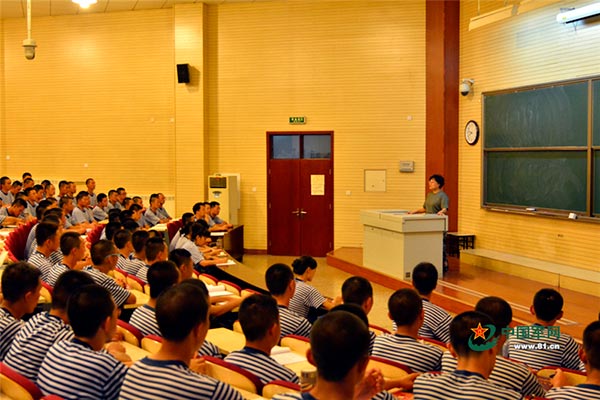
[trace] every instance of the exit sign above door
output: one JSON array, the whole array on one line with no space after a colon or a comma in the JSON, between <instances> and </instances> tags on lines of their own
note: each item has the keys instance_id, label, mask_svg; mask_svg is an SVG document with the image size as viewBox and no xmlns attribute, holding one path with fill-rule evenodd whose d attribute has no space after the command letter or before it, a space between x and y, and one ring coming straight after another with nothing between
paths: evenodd
<instances>
[{"instance_id":1,"label":"exit sign above door","mask_svg":"<svg viewBox=\"0 0 600 400\"><path fill-rule=\"evenodd\" d=\"M289 124L306 124L306 117L304 116L292 116L294 117L289 117Z\"/></svg>"}]
</instances>

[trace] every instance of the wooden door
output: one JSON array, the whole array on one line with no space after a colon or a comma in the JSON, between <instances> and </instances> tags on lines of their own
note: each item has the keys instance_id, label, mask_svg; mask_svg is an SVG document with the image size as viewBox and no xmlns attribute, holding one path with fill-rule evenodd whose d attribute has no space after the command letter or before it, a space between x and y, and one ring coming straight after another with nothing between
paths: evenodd
<instances>
[{"instance_id":1,"label":"wooden door","mask_svg":"<svg viewBox=\"0 0 600 400\"><path fill-rule=\"evenodd\" d=\"M332 132L274 133L268 132L268 144L268 253L275 255L308 255L321 257L333 249L333 187Z\"/></svg>"}]
</instances>

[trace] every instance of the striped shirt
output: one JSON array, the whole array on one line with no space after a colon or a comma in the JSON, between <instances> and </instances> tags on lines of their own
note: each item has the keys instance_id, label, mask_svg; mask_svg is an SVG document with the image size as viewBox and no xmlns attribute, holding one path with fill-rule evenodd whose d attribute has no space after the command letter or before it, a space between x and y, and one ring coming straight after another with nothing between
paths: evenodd
<instances>
[{"instance_id":1,"label":"striped shirt","mask_svg":"<svg viewBox=\"0 0 600 400\"><path fill-rule=\"evenodd\" d=\"M52 268L49 273L46 281L50 286L54 287L59 277L65 272L69 271L69 266L68 268L65 264L59 263L60 264L55 264Z\"/></svg>"},{"instance_id":2,"label":"striped shirt","mask_svg":"<svg viewBox=\"0 0 600 400\"><path fill-rule=\"evenodd\" d=\"M319 308L325 301L325 299L317 289L301 280L295 277L296 283L296 289L294 295L290 301L289 310L305 318L306 318L309 312L310 308Z\"/></svg>"},{"instance_id":3,"label":"striped shirt","mask_svg":"<svg viewBox=\"0 0 600 400\"><path fill-rule=\"evenodd\" d=\"M139 268L135 276L140 279L145 283L148 284L147 275L149 269L149 265L145 264L144 265L144 266Z\"/></svg>"},{"instance_id":4,"label":"striped shirt","mask_svg":"<svg viewBox=\"0 0 600 400\"><path fill-rule=\"evenodd\" d=\"M548 366L557 366L576 370L585 371L585 367L578 354L579 346L572 337L562 332L557 333L559 337L552 336L547 327L537 324L527 327L530 337L526 339L517 338L516 334L510 334L504 346L503 352L506 357L525 363L531 368L536 370Z\"/></svg>"},{"instance_id":5,"label":"striped shirt","mask_svg":"<svg viewBox=\"0 0 600 400\"><path fill-rule=\"evenodd\" d=\"M446 343L450 341L450 324L452 320L452 316L442 308L432 303L423 297L422 302L424 313L424 320L422 325L418 332L418 336L437 340L441 342ZM392 328L393 332L397 330L397 324L393 321Z\"/></svg>"},{"instance_id":6,"label":"striped shirt","mask_svg":"<svg viewBox=\"0 0 600 400\"><path fill-rule=\"evenodd\" d=\"M56 343L50 348L43 361L38 376L37 384L44 395L54 394L67 399L117 399L123 381L127 370L126 366L109 354L105 350L95 351L87 344L75 338L71 341L63 341Z\"/></svg>"},{"instance_id":7,"label":"striped shirt","mask_svg":"<svg viewBox=\"0 0 600 400\"><path fill-rule=\"evenodd\" d=\"M13 317L9 310L4 308L0 308L0 361L3 361L9 350L12 343L13 339L17 333L21 328L23 326L23 322Z\"/></svg>"},{"instance_id":8,"label":"striped shirt","mask_svg":"<svg viewBox=\"0 0 600 400\"><path fill-rule=\"evenodd\" d=\"M397 334L386 334L384 333L376 337L372 354L374 356L381 357L404 365L410 367L413 372L420 372L437 371L441 370L441 358L443 353L441 349L418 342L415 338Z\"/></svg>"},{"instance_id":9,"label":"striped shirt","mask_svg":"<svg viewBox=\"0 0 600 400\"><path fill-rule=\"evenodd\" d=\"M117 261L116 268L120 269L127 272L126 265L130 262L129 258L126 257L121 254L120 253Z\"/></svg>"},{"instance_id":10,"label":"striped shirt","mask_svg":"<svg viewBox=\"0 0 600 400\"><path fill-rule=\"evenodd\" d=\"M226 361L252 373L258 377L262 383L266 384L274 380L281 380L298 384L300 383L299 379L295 372L282 365L265 353L257 349L246 346L241 350L232 352L224 358Z\"/></svg>"},{"instance_id":11,"label":"striped shirt","mask_svg":"<svg viewBox=\"0 0 600 400\"><path fill-rule=\"evenodd\" d=\"M53 266L49 258L40 252L36 250L34 253L27 261L41 271L41 279L45 282L47 282L50 272Z\"/></svg>"},{"instance_id":12,"label":"striped shirt","mask_svg":"<svg viewBox=\"0 0 600 400\"><path fill-rule=\"evenodd\" d=\"M73 337L73 333L69 325L65 324L62 319L47 312L35 314L17 334L4 361L6 364L17 372L34 382L36 381L39 369L45 356L49 349L54 343L65 340L71 340Z\"/></svg>"},{"instance_id":13,"label":"striped shirt","mask_svg":"<svg viewBox=\"0 0 600 400\"><path fill-rule=\"evenodd\" d=\"M304 393L284 393L275 395L272 399L275 400L318 400L308 392ZM386 391L381 391L370 400L396 400L396 397L390 393Z\"/></svg>"},{"instance_id":14,"label":"striped shirt","mask_svg":"<svg viewBox=\"0 0 600 400\"><path fill-rule=\"evenodd\" d=\"M310 333L312 326L309 321L291 311L286 307L282 305L278 305L279 311L281 330L281 338L287 335L292 335L290 334L301 336L308 338L310 337Z\"/></svg>"},{"instance_id":15,"label":"striped shirt","mask_svg":"<svg viewBox=\"0 0 600 400\"><path fill-rule=\"evenodd\" d=\"M482 375L462 370L455 370L453 373L439 375L431 374L423 374L415 379L413 391L415 400L447 400L451 399L472 400L480 400L484 399L495 400L503 400L524 399L521 394L511 390L497 387L485 379Z\"/></svg>"},{"instance_id":16,"label":"striped shirt","mask_svg":"<svg viewBox=\"0 0 600 400\"><path fill-rule=\"evenodd\" d=\"M130 292L116 283L116 281L107 275L96 269L91 266L87 266L83 268L83 271L88 273L91 276L95 283L106 288L111 294L117 306L117 307L121 307L126 301L130 297Z\"/></svg>"},{"instance_id":17,"label":"striped shirt","mask_svg":"<svg viewBox=\"0 0 600 400\"><path fill-rule=\"evenodd\" d=\"M35 236L37 229L38 223L33 226L28 235L28 236L25 247L25 252L26 258L29 258L35 251L37 247L37 241L35 240ZM36 243L34 247L33 245L34 241Z\"/></svg>"},{"instance_id":18,"label":"striped shirt","mask_svg":"<svg viewBox=\"0 0 600 400\"><path fill-rule=\"evenodd\" d=\"M161 333L156 320L155 309L145 304L134 311L130 319L129 323L138 329L145 336L150 334L162 337L162 333ZM222 358L222 354L217 346L209 341L205 340L198 352L198 356L210 356Z\"/></svg>"},{"instance_id":19,"label":"striped shirt","mask_svg":"<svg viewBox=\"0 0 600 400\"><path fill-rule=\"evenodd\" d=\"M534 374L523 364L512 361L498 355L496 359L496 363L492 372L488 379L488 381L499 387L505 388L519 392L525 396L535 396L544 397L545 391ZM442 357L442 373L452 373L456 368L457 364L457 360L452 356L450 352L446 351Z\"/></svg>"},{"instance_id":20,"label":"striped shirt","mask_svg":"<svg viewBox=\"0 0 600 400\"><path fill-rule=\"evenodd\" d=\"M587 384L585 383L574 386L566 386L558 388L553 388L547 392L546 397L547 399L558 400L600 400L600 385Z\"/></svg>"},{"instance_id":21,"label":"striped shirt","mask_svg":"<svg viewBox=\"0 0 600 400\"><path fill-rule=\"evenodd\" d=\"M147 357L135 363L128 371L120 393L120 400L208 400L212 399L227 400L243 400L242 395L230 386L213 378L193 372L181 361L172 361L154 360Z\"/></svg>"},{"instance_id":22,"label":"striped shirt","mask_svg":"<svg viewBox=\"0 0 600 400\"><path fill-rule=\"evenodd\" d=\"M145 262L143 260L133 257L130 256L129 261L122 269L131 275L136 275L139 269L146 266Z\"/></svg>"},{"instance_id":23,"label":"striped shirt","mask_svg":"<svg viewBox=\"0 0 600 400\"><path fill-rule=\"evenodd\" d=\"M63 255L61 251L59 250L57 250L50 254L49 260L53 266L54 265L60 263L62 263L63 259Z\"/></svg>"}]
</instances>

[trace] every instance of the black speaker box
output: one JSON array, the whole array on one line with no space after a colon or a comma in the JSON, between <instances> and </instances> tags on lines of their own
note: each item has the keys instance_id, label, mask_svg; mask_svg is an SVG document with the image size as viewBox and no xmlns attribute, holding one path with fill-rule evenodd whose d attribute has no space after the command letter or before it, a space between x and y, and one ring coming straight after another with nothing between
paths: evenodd
<instances>
[{"instance_id":1,"label":"black speaker box","mask_svg":"<svg viewBox=\"0 0 600 400\"><path fill-rule=\"evenodd\" d=\"M177 64L177 75L178 83L188 83L190 82L189 69L189 64Z\"/></svg>"}]
</instances>

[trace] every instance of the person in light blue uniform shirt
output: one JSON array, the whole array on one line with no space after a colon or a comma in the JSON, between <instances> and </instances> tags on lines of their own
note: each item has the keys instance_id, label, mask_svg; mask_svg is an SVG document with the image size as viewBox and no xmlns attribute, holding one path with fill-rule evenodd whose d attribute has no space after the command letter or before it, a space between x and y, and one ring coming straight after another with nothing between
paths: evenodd
<instances>
[{"instance_id":1,"label":"person in light blue uniform shirt","mask_svg":"<svg viewBox=\"0 0 600 400\"><path fill-rule=\"evenodd\" d=\"M71 222L73 225L86 224L91 224L95 221L92 210L91 211L89 207L90 203L90 198L88 192L84 191L80 191L76 197L77 206L73 209L71 217Z\"/></svg>"},{"instance_id":2,"label":"person in light blue uniform shirt","mask_svg":"<svg viewBox=\"0 0 600 400\"><path fill-rule=\"evenodd\" d=\"M14 197L10 190L12 183L10 178L6 176L4 176L0 178L0 200L2 201L3 205L3 206L7 206L11 204L14 200Z\"/></svg>"},{"instance_id":3,"label":"person in light blue uniform shirt","mask_svg":"<svg viewBox=\"0 0 600 400\"><path fill-rule=\"evenodd\" d=\"M93 210L93 216L96 221L102 221L108 219L108 198L105 193L100 193L97 197L97 203Z\"/></svg>"},{"instance_id":4,"label":"person in light blue uniform shirt","mask_svg":"<svg viewBox=\"0 0 600 400\"><path fill-rule=\"evenodd\" d=\"M86 183L87 191L90 197L90 208L96 207L97 203L97 196L95 192L96 184L95 180L92 178L88 178L87 180L86 178Z\"/></svg>"}]
</instances>

